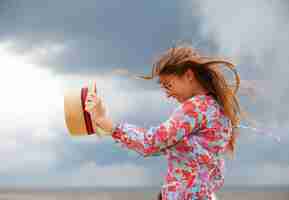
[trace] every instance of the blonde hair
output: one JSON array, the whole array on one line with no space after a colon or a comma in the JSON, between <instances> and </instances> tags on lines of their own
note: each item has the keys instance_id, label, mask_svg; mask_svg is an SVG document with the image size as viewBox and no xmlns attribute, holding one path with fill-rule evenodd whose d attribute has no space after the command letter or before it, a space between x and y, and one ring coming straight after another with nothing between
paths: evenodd
<instances>
[{"instance_id":1,"label":"blonde hair","mask_svg":"<svg viewBox=\"0 0 289 200\"><path fill-rule=\"evenodd\" d=\"M192 69L194 73L196 78L201 84L201 85L211 93L219 104L223 107L224 113L231 121L233 128L232 134L226 149L228 154L233 158L235 150L236 140L239 135L239 132L237 128L239 126L241 118L245 117L248 115L241 110L238 98L236 94L239 88L240 82L240 77L233 63L227 60L221 58L217 58L201 56L196 50L189 46L178 46L176 47L170 48L163 53L154 63L152 69L152 74L149 76L138 76L143 79L148 80L153 78L162 74L174 74L180 76L184 74L188 69ZM235 86L227 81L224 75L219 66L219 65L223 64L227 67L234 73L235 77Z\"/></svg>"}]
</instances>

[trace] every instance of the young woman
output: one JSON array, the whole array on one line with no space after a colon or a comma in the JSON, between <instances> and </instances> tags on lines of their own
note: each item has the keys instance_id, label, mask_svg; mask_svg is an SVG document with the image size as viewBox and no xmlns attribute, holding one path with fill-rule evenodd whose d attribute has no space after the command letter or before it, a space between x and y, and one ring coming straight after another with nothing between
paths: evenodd
<instances>
[{"instance_id":1,"label":"young woman","mask_svg":"<svg viewBox=\"0 0 289 200\"><path fill-rule=\"evenodd\" d=\"M240 79L232 63L222 59L217 59L201 56L193 48L185 46L180 46L171 48L164 52L154 64L151 76L141 76L145 79L151 79L157 76L159 79L159 83L164 90L167 96L175 98L180 104L166 121L156 126L151 127L147 129L125 122L114 123L109 117L104 114L105 110L102 100L95 94L90 94L87 98L87 111L93 114L95 122L103 129L117 142L122 143L124 147L134 150L144 156L162 155L166 156L168 163L168 167L167 174L164 178L159 198L165 200L207 200L212 199L214 195L224 184L224 155L227 153L233 153L237 134L235 127L239 124L242 114L236 94L239 87ZM237 84L235 88L231 88L220 68L221 63L230 68L235 74Z\"/></svg>"}]
</instances>

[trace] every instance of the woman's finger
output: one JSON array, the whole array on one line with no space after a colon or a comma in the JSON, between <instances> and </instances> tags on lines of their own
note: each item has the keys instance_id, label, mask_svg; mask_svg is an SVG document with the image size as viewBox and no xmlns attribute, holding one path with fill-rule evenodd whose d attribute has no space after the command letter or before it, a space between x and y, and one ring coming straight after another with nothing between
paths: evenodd
<instances>
[{"instance_id":1,"label":"woman's finger","mask_svg":"<svg viewBox=\"0 0 289 200\"><path fill-rule=\"evenodd\" d=\"M89 103L85 105L85 110L89 112L92 112L95 108L95 104L93 103Z\"/></svg>"},{"instance_id":2,"label":"woman's finger","mask_svg":"<svg viewBox=\"0 0 289 200\"><path fill-rule=\"evenodd\" d=\"M97 81L93 80L92 85L92 93L96 95L97 93L96 82Z\"/></svg>"},{"instance_id":3,"label":"woman's finger","mask_svg":"<svg viewBox=\"0 0 289 200\"><path fill-rule=\"evenodd\" d=\"M94 101L96 105L100 105L101 103L101 99L98 97L97 96L94 100Z\"/></svg>"},{"instance_id":4,"label":"woman's finger","mask_svg":"<svg viewBox=\"0 0 289 200\"><path fill-rule=\"evenodd\" d=\"M89 107L96 107L100 105L101 103L101 99L98 97L97 96L93 97L88 96L85 102L85 105L89 105Z\"/></svg>"}]
</instances>

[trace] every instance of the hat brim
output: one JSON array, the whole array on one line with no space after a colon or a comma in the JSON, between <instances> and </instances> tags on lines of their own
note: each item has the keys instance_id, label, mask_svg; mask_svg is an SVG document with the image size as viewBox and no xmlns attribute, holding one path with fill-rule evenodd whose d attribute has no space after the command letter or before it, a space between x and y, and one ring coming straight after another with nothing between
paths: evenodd
<instances>
[{"instance_id":1,"label":"hat brim","mask_svg":"<svg viewBox=\"0 0 289 200\"><path fill-rule=\"evenodd\" d=\"M82 87L81 90L78 88L66 88L64 92L64 106L65 122L71 136L81 136L90 135L101 131L103 130L98 127L97 127L95 123L92 123L92 120L89 113L84 109L84 104L88 91L89 87Z\"/></svg>"}]
</instances>

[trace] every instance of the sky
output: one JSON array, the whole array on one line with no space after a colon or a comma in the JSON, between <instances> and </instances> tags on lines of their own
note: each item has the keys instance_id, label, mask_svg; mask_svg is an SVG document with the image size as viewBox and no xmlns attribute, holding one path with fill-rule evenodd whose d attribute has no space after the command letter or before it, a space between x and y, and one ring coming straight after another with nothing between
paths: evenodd
<instances>
[{"instance_id":1,"label":"sky","mask_svg":"<svg viewBox=\"0 0 289 200\"><path fill-rule=\"evenodd\" d=\"M63 109L63 98L64 90L69 87L80 88L92 80L96 80L99 93L104 99L109 109L110 116L116 121L126 121L146 128L157 125L166 119L177 104L173 99L167 99L155 81L136 80L124 75L118 74L114 71L122 70L137 74L150 74L153 60L165 50L180 41L189 42L203 54L229 57L235 62L242 81L239 95L241 105L267 134L261 133L248 129L241 129L241 136L237 143L236 156L234 160L226 160L225 186L256 186L267 185L272 186L289 185L289 142L288 111L289 87L288 72L289 59L287 49L289 45L289 4L287 0L274 1L270 0L256 1L245 0L241 1L194 1L190 0L174 1L157 0L153 1L111 0L81 1L36 1L0 0L0 90L2 94L0 101L0 130L1 134L0 147L0 187L133 187L154 186L159 187L166 172L166 161L164 157L140 157L137 153L123 148L113 142L110 137L99 139L95 135L83 137L71 137L65 124ZM248 83L244 80L250 80L249 88L254 90L254 99L246 94ZM269 134L281 137L281 142L276 142Z\"/></svg>"}]
</instances>

